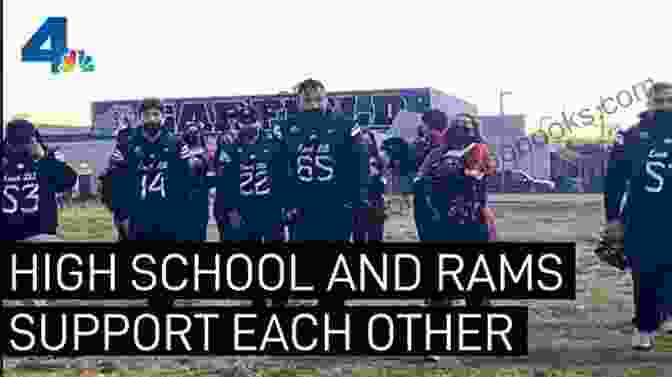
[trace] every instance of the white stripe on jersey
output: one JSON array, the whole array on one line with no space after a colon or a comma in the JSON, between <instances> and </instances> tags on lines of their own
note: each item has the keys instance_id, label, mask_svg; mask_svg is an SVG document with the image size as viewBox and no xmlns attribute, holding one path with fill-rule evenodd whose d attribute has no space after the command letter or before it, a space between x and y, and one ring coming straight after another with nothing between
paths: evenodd
<instances>
[{"instance_id":1,"label":"white stripe on jersey","mask_svg":"<svg viewBox=\"0 0 672 377\"><path fill-rule=\"evenodd\" d=\"M189 159L192 155L191 150L185 145L184 144L181 148L180 153L180 159Z\"/></svg>"},{"instance_id":2,"label":"white stripe on jersey","mask_svg":"<svg viewBox=\"0 0 672 377\"><path fill-rule=\"evenodd\" d=\"M361 128L358 126L357 126L353 128L351 132L351 136L353 136L353 137L357 135L361 132Z\"/></svg>"}]
</instances>

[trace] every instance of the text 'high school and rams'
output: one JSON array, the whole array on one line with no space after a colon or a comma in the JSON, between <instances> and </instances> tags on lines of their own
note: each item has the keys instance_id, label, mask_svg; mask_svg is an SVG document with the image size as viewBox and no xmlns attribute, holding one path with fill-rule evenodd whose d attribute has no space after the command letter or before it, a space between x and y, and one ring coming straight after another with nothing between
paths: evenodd
<instances>
[{"instance_id":1,"label":"text 'high school and rams'","mask_svg":"<svg viewBox=\"0 0 672 377\"><path fill-rule=\"evenodd\" d=\"M246 298L261 292L270 294L282 292L315 297L324 294L339 294L353 298L386 296L403 298L428 297L438 293L465 292L475 289L490 292L494 297L529 298L571 298L574 290L573 260L559 252L529 253L486 252L422 253L386 252L364 253L333 252L295 253L217 253L179 252L159 254L153 253L126 252L94 253L87 254L79 253L10 253L6 298L31 297L60 298L85 297L90 298L141 297L149 293L164 293L176 298L220 298L224 295Z\"/></svg>"}]
</instances>

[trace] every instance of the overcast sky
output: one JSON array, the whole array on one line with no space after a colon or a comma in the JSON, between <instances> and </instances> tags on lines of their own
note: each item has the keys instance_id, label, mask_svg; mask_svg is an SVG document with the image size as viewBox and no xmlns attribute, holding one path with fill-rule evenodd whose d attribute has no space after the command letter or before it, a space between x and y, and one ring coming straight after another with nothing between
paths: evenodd
<instances>
[{"instance_id":1,"label":"overcast sky","mask_svg":"<svg viewBox=\"0 0 672 377\"><path fill-rule=\"evenodd\" d=\"M64 112L81 114L82 121L88 123L91 100L134 98L149 95L171 97L276 93L307 77L322 79L330 90L376 89L431 86L475 103L484 115L499 112L499 89L513 92L504 101L506 113L527 113L529 125L545 115L560 119L564 107L569 113L598 105L601 96L613 96L648 78L672 80L670 1L476 1L314 1L226 1L192 0L188 1L128 0L103 1L3 0L4 54L3 88L4 118L20 112ZM20 63L20 48L48 16L65 16L68 20L68 48L84 49L96 59L96 72L52 77L48 64ZM643 107L643 102L618 111L610 120L629 123Z\"/></svg>"}]
</instances>

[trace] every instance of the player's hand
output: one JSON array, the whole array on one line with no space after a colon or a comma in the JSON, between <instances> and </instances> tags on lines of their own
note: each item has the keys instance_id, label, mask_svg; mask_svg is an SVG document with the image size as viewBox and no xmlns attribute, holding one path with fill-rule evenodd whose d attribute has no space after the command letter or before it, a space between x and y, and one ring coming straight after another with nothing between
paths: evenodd
<instances>
[{"instance_id":1,"label":"player's hand","mask_svg":"<svg viewBox=\"0 0 672 377\"><path fill-rule=\"evenodd\" d=\"M242 225L242 217L237 209L233 209L235 210L231 210L228 214L229 220L230 225L235 229L240 229Z\"/></svg>"},{"instance_id":2,"label":"player's hand","mask_svg":"<svg viewBox=\"0 0 672 377\"><path fill-rule=\"evenodd\" d=\"M286 213L287 223L291 223L290 224L298 222L300 216L300 212L299 208L289 208Z\"/></svg>"}]
</instances>

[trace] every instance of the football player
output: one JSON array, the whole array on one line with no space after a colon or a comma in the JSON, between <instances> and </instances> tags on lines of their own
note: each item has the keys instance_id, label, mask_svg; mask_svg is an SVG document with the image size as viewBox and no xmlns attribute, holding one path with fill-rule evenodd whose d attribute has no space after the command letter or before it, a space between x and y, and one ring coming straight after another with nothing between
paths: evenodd
<instances>
[{"instance_id":1,"label":"football player","mask_svg":"<svg viewBox=\"0 0 672 377\"><path fill-rule=\"evenodd\" d=\"M420 167L416 179L416 184L424 186L421 190L426 207L431 219L427 225L429 229L425 233L431 241L489 241L490 235L486 214L488 205L486 176L494 174L488 149L477 129L469 125L461 123L459 118L450 128L438 130L434 127L435 144L440 144L429 153ZM465 296L467 306L474 307L488 305L487 297L476 289ZM450 300L444 301L437 297L430 299L430 304L453 304ZM434 115L427 118L444 121L445 118L433 109ZM429 355L430 360L438 360L437 356Z\"/></svg>"},{"instance_id":2,"label":"football player","mask_svg":"<svg viewBox=\"0 0 672 377\"><path fill-rule=\"evenodd\" d=\"M321 82L309 79L297 85L298 111L283 124L283 136L289 159L290 173L289 192L293 193L288 198L288 221L294 223L293 236L296 241L316 240L349 241L353 222L353 207L362 208L367 206L368 196L368 154L366 148L355 139L360 130L337 112L327 112L327 99L325 87Z\"/></svg>"},{"instance_id":3,"label":"football player","mask_svg":"<svg viewBox=\"0 0 672 377\"><path fill-rule=\"evenodd\" d=\"M108 167L99 177L98 188L100 197L103 204L112 212L114 225L117 230L117 241L125 241L129 239L129 227L128 202L123 199L129 198L125 193L125 187L129 178L126 170L119 167L126 167L127 156L129 139L131 131L131 127L124 127L117 130L116 141L116 145L108 163Z\"/></svg>"},{"instance_id":4,"label":"football player","mask_svg":"<svg viewBox=\"0 0 672 377\"><path fill-rule=\"evenodd\" d=\"M58 151L50 151L37 140L37 131L31 122L22 119L9 122L6 131L6 139L2 146L2 158L0 164L0 172L2 179L0 186L2 216L0 220L0 239L12 241L31 241L40 242L61 240L57 237L58 219L58 205L55 195L72 189L77 182L77 172L64 161L62 153Z\"/></svg>"},{"instance_id":5,"label":"football player","mask_svg":"<svg viewBox=\"0 0 672 377\"><path fill-rule=\"evenodd\" d=\"M441 110L429 110L422 115L422 123L418 128L418 135L415 141L416 166L419 168L432 150L440 146L444 140L444 136L449 125L447 116ZM432 239L432 233L434 228L432 220L432 212L428 205L428 194L427 190L429 186L416 179L413 187L414 195L414 199L413 209L418 238L421 242Z\"/></svg>"},{"instance_id":6,"label":"football player","mask_svg":"<svg viewBox=\"0 0 672 377\"><path fill-rule=\"evenodd\" d=\"M190 190L188 199L190 204L187 208L195 213L188 216L197 220L193 224L193 231L187 231L186 239L192 241L198 241L203 242L207 240L207 230L210 214L209 184L208 175L209 159L205 139L203 136L204 129L201 124L193 123L187 125L183 138L184 142L191 151L191 155L189 159L193 185ZM191 227L192 224L186 224Z\"/></svg>"},{"instance_id":7,"label":"football player","mask_svg":"<svg viewBox=\"0 0 672 377\"><path fill-rule=\"evenodd\" d=\"M637 329L633 335L632 345L636 350L653 350L656 332L662 324L662 330L672 332L672 319L669 315L672 303L670 278L672 269L672 259L666 251L666 222L651 213L667 214L671 202L667 196L670 192L665 182L670 176L672 145L672 83L658 82L651 87L646 111L640 115L639 123L621 134L612 150L608 167L604 199L609 243L622 243L627 266L633 273L633 290L636 309L634 321Z\"/></svg>"},{"instance_id":8,"label":"football player","mask_svg":"<svg viewBox=\"0 0 672 377\"><path fill-rule=\"evenodd\" d=\"M382 241L384 236L384 224L386 219L384 194L385 190L385 184L383 160L379 151L373 132L369 130L364 130L359 135L362 143L364 143L368 149L369 169L369 187L368 208L355 209L353 232L353 241L361 242L372 241Z\"/></svg>"},{"instance_id":9,"label":"football player","mask_svg":"<svg viewBox=\"0 0 672 377\"><path fill-rule=\"evenodd\" d=\"M224 240L281 241L282 213L287 175L287 162L282 145L279 140L267 137L263 133L260 115L252 108L244 107L238 116L238 133L234 141L220 143L216 155L217 176L216 181L215 217L221 220L220 238Z\"/></svg>"},{"instance_id":10,"label":"football player","mask_svg":"<svg viewBox=\"0 0 672 377\"><path fill-rule=\"evenodd\" d=\"M187 203L188 195L192 182L189 178L194 176L189 168L191 153L188 147L178 138L162 128L162 109L161 100L154 98L149 98L142 101L141 110L143 121L142 126L132 130L126 152L119 147L112 153L110 169L113 175L127 175L124 188L120 190L119 195L123 196L123 203L129 211L129 235L131 240L183 240L187 238L182 223L198 220L166 214L168 210L181 213Z\"/></svg>"}]
</instances>

